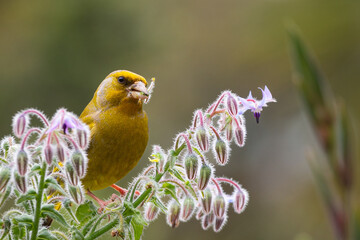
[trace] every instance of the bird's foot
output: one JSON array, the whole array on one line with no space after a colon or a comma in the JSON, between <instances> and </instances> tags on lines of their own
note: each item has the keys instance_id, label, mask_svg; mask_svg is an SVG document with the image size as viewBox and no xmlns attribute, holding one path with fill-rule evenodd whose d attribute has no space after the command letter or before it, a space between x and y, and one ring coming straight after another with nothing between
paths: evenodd
<instances>
[{"instance_id":1,"label":"bird's foot","mask_svg":"<svg viewBox=\"0 0 360 240\"><path fill-rule=\"evenodd\" d=\"M112 188L119 192L121 196L125 196L127 194L128 190L120 187L121 186L117 186L116 184L111 185ZM135 197L139 196L140 194L140 192L139 191L135 191Z\"/></svg>"},{"instance_id":2,"label":"bird's foot","mask_svg":"<svg viewBox=\"0 0 360 240\"><path fill-rule=\"evenodd\" d=\"M88 195L96 201L99 205L98 213L102 213L106 206L111 203L115 201L115 200L119 198L116 194L113 194L110 200L106 201L104 201L95 196L92 192L88 190L87 192L87 196Z\"/></svg>"}]
</instances>

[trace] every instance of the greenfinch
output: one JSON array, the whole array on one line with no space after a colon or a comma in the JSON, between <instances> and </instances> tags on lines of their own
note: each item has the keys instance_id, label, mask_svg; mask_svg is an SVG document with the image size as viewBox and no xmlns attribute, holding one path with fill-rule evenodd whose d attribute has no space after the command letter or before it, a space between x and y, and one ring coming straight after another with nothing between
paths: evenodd
<instances>
[{"instance_id":1,"label":"greenfinch","mask_svg":"<svg viewBox=\"0 0 360 240\"><path fill-rule=\"evenodd\" d=\"M124 70L119 70L111 73L103 80L97 89L92 99L80 115L80 119L89 126L91 139L89 147L87 152L89 160L86 175L81 179L85 189L89 191L102 189L112 185L122 178L132 169L136 166L144 152L148 141L148 119L147 115L143 109L143 103L148 99L149 95L145 78L132 72Z\"/></svg>"}]
</instances>

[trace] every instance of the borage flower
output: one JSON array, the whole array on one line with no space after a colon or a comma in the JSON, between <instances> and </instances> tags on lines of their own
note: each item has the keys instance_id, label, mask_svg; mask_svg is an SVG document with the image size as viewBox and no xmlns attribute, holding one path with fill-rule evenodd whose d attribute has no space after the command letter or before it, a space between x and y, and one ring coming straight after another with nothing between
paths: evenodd
<instances>
[{"instance_id":1,"label":"borage flower","mask_svg":"<svg viewBox=\"0 0 360 240\"><path fill-rule=\"evenodd\" d=\"M255 100L257 99L252 96L252 94L250 90L248 97L246 99L239 97L239 99L243 107L241 108L239 113L240 115L244 113L248 110L250 109L254 114L257 123L259 123L260 114L262 110L263 107L267 107L267 103L272 102L276 102L276 99L273 98L271 93L267 87L266 85L264 89L259 88L262 92L263 96L261 100Z\"/></svg>"},{"instance_id":2,"label":"borage flower","mask_svg":"<svg viewBox=\"0 0 360 240\"><path fill-rule=\"evenodd\" d=\"M75 129L83 131L87 131L87 127L82 123L80 122L76 116L62 108L57 111L53 118L51 122L48 130L47 133L50 133L56 130L63 130L64 134L68 134L68 129Z\"/></svg>"}]
</instances>

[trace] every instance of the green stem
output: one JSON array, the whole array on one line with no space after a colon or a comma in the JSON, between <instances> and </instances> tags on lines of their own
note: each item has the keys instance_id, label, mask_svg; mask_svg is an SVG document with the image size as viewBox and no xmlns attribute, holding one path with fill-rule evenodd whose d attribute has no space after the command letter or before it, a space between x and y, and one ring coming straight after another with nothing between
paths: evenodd
<instances>
[{"instance_id":1,"label":"green stem","mask_svg":"<svg viewBox=\"0 0 360 240\"><path fill-rule=\"evenodd\" d=\"M36 205L33 229L32 231L31 240L36 240L39 228L40 217L42 200L44 188L44 184L46 171L46 166L47 168L46 162L43 162L42 167L42 169L40 173L40 182L38 186L38 193L36 199Z\"/></svg>"},{"instance_id":2,"label":"green stem","mask_svg":"<svg viewBox=\"0 0 360 240\"><path fill-rule=\"evenodd\" d=\"M117 218L115 219L111 222L106 225L93 233L88 237L84 240L91 240L95 239L100 236L102 235L113 228L114 227L119 223L119 219Z\"/></svg>"},{"instance_id":3,"label":"green stem","mask_svg":"<svg viewBox=\"0 0 360 240\"><path fill-rule=\"evenodd\" d=\"M135 208L141 204L141 202L145 200L148 196L152 190L152 188L149 188L145 190L136 200L133 204L134 208Z\"/></svg>"}]
</instances>

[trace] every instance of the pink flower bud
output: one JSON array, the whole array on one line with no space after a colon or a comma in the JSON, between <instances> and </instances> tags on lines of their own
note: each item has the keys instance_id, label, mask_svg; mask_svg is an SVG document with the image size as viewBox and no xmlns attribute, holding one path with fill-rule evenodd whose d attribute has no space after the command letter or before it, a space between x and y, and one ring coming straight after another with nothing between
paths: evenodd
<instances>
[{"instance_id":1,"label":"pink flower bud","mask_svg":"<svg viewBox=\"0 0 360 240\"><path fill-rule=\"evenodd\" d=\"M78 143L80 147L80 148L85 149L87 148L89 140L88 142L88 135L86 131L84 130L82 130L78 129L77 131L77 135Z\"/></svg>"},{"instance_id":2,"label":"pink flower bud","mask_svg":"<svg viewBox=\"0 0 360 240\"><path fill-rule=\"evenodd\" d=\"M202 227L205 231L206 230L211 226L213 225L214 219L215 218L213 213L212 212L208 214L203 217L202 222Z\"/></svg>"},{"instance_id":3,"label":"pink flower bud","mask_svg":"<svg viewBox=\"0 0 360 240\"><path fill-rule=\"evenodd\" d=\"M212 173L212 171L211 167L206 164L203 164L200 169L200 172L198 182L198 186L199 190L204 190L207 186L211 177Z\"/></svg>"},{"instance_id":4,"label":"pink flower bud","mask_svg":"<svg viewBox=\"0 0 360 240\"><path fill-rule=\"evenodd\" d=\"M241 126L236 126L234 130L235 138L235 142L239 147L243 147L245 143L245 132L243 127Z\"/></svg>"},{"instance_id":5,"label":"pink flower bud","mask_svg":"<svg viewBox=\"0 0 360 240\"><path fill-rule=\"evenodd\" d=\"M212 202L212 194L211 190L207 188L207 189L203 191L204 195L201 199L201 205L204 213L209 214L211 210Z\"/></svg>"},{"instance_id":6,"label":"pink flower bud","mask_svg":"<svg viewBox=\"0 0 360 240\"><path fill-rule=\"evenodd\" d=\"M13 124L13 131L15 135L15 136L20 138L23 135L27 128L28 124L28 120L27 116L22 114L21 112L14 117Z\"/></svg>"},{"instance_id":7,"label":"pink flower bud","mask_svg":"<svg viewBox=\"0 0 360 240\"><path fill-rule=\"evenodd\" d=\"M214 213L216 217L221 218L225 215L227 204L227 203L223 195L221 194L216 196L213 202L213 207Z\"/></svg>"},{"instance_id":8,"label":"pink flower bud","mask_svg":"<svg viewBox=\"0 0 360 240\"><path fill-rule=\"evenodd\" d=\"M48 165L51 165L52 163L53 153L52 146L49 144L45 146L44 151L44 156L46 161Z\"/></svg>"},{"instance_id":9,"label":"pink flower bud","mask_svg":"<svg viewBox=\"0 0 360 240\"><path fill-rule=\"evenodd\" d=\"M29 163L28 155L25 150L22 149L17 153L16 162L18 173L22 176L24 176L26 174L28 167L28 161Z\"/></svg>"},{"instance_id":10,"label":"pink flower bud","mask_svg":"<svg viewBox=\"0 0 360 240\"><path fill-rule=\"evenodd\" d=\"M246 190L242 189L243 190L236 190L233 196L233 203L234 211L239 214L243 212L245 209L249 199L248 193Z\"/></svg>"},{"instance_id":11,"label":"pink flower bud","mask_svg":"<svg viewBox=\"0 0 360 240\"><path fill-rule=\"evenodd\" d=\"M170 201L168 208L167 219L167 224L173 228L179 227L178 226L180 222L179 221L180 213L181 209L179 204L174 200Z\"/></svg>"},{"instance_id":12,"label":"pink flower bud","mask_svg":"<svg viewBox=\"0 0 360 240\"><path fill-rule=\"evenodd\" d=\"M232 95L234 94L229 93L227 99L226 104L228 112L233 116L236 116L238 112L238 105L236 100L234 96Z\"/></svg>"},{"instance_id":13,"label":"pink flower bud","mask_svg":"<svg viewBox=\"0 0 360 240\"><path fill-rule=\"evenodd\" d=\"M182 206L181 217L182 221L185 221L189 220L194 212L195 208L195 204L194 201L191 196L186 196L183 201Z\"/></svg>"},{"instance_id":14,"label":"pink flower bud","mask_svg":"<svg viewBox=\"0 0 360 240\"><path fill-rule=\"evenodd\" d=\"M198 168L198 159L196 155L192 153L188 154L187 154L184 160L184 166L188 179L191 180L195 179L196 177L197 172Z\"/></svg>"},{"instance_id":15,"label":"pink flower bud","mask_svg":"<svg viewBox=\"0 0 360 240\"><path fill-rule=\"evenodd\" d=\"M225 214L224 216L219 218L220 217L215 217L215 219L213 225L213 230L216 232L220 232L221 230L224 226L226 222L227 218L227 217Z\"/></svg>"},{"instance_id":16,"label":"pink flower bud","mask_svg":"<svg viewBox=\"0 0 360 240\"><path fill-rule=\"evenodd\" d=\"M233 135L233 123L231 118L230 122L228 122L225 126L225 133L227 141L231 142Z\"/></svg>"},{"instance_id":17,"label":"pink flower bud","mask_svg":"<svg viewBox=\"0 0 360 240\"><path fill-rule=\"evenodd\" d=\"M16 172L14 172L14 178L16 187L21 193L25 193L27 189L26 176L22 176L20 175Z\"/></svg>"},{"instance_id":18,"label":"pink flower bud","mask_svg":"<svg viewBox=\"0 0 360 240\"><path fill-rule=\"evenodd\" d=\"M6 187L9 181L11 176L11 172L9 168L7 167L3 167L2 165L0 172L0 192L2 192Z\"/></svg>"},{"instance_id":19,"label":"pink flower bud","mask_svg":"<svg viewBox=\"0 0 360 240\"><path fill-rule=\"evenodd\" d=\"M66 162L65 164L66 176L69 183L73 186L77 186L79 182L79 178L71 162Z\"/></svg>"},{"instance_id":20,"label":"pink flower bud","mask_svg":"<svg viewBox=\"0 0 360 240\"><path fill-rule=\"evenodd\" d=\"M81 204L83 201L83 194L81 188L78 186L76 186L68 185L68 191L71 197L77 204Z\"/></svg>"},{"instance_id":21,"label":"pink flower bud","mask_svg":"<svg viewBox=\"0 0 360 240\"><path fill-rule=\"evenodd\" d=\"M64 149L62 145L58 144L56 150L57 156L59 161L63 163L65 160L65 153Z\"/></svg>"},{"instance_id":22,"label":"pink flower bud","mask_svg":"<svg viewBox=\"0 0 360 240\"><path fill-rule=\"evenodd\" d=\"M80 178L84 177L86 169L86 161L84 156L80 151L76 151L72 153L71 159L72 163L75 169L76 173Z\"/></svg>"},{"instance_id":23,"label":"pink flower bud","mask_svg":"<svg viewBox=\"0 0 360 240\"><path fill-rule=\"evenodd\" d=\"M208 134L206 130L203 126L200 126L196 128L195 135L196 139L200 149L204 152L207 152L209 149L209 139Z\"/></svg>"},{"instance_id":24,"label":"pink flower bud","mask_svg":"<svg viewBox=\"0 0 360 240\"><path fill-rule=\"evenodd\" d=\"M202 219L203 215L204 217L204 211L203 213L202 209L199 209L196 215L196 219L198 220Z\"/></svg>"},{"instance_id":25,"label":"pink flower bud","mask_svg":"<svg viewBox=\"0 0 360 240\"><path fill-rule=\"evenodd\" d=\"M214 151L216 158L217 163L220 165L225 165L228 161L229 153L228 155L229 150L226 142L219 138L217 139L216 140L214 146Z\"/></svg>"},{"instance_id":26,"label":"pink flower bud","mask_svg":"<svg viewBox=\"0 0 360 240\"><path fill-rule=\"evenodd\" d=\"M155 220L157 217L159 213L159 208L152 202L148 202L145 207L144 214L145 219L149 222Z\"/></svg>"}]
</instances>

